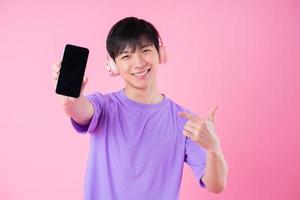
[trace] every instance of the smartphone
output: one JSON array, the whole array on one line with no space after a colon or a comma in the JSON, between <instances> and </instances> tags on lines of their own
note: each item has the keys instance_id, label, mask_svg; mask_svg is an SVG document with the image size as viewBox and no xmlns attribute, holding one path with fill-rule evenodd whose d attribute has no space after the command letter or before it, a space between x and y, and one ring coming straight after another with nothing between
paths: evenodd
<instances>
[{"instance_id":1,"label":"smartphone","mask_svg":"<svg viewBox=\"0 0 300 200\"><path fill-rule=\"evenodd\" d=\"M71 44L67 44L65 47L59 75L56 89L56 93L59 94L76 98L78 98L80 94L82 84L89 53L89 49L83 47L77 46Z\"/></svg>"}]
</instances>

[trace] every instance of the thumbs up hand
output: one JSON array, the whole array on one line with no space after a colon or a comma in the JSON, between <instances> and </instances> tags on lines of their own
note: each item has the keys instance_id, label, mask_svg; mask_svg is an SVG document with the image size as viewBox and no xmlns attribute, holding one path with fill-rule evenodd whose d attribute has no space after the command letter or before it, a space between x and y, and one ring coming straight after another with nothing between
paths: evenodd
<instances>
[{"instance_id":1,"label":"thumbs up hand","mask_svg":"<svg viewBox=\"0 0 300 200\"><path fill-rule=\"evenodd\" d=\"M190 138L206 150L209 151L215 151L219 149L220 147L220 142L218 137L215 131L215 122L214 118L215 112L218 107L219 106L215 106L212 110L208 117L206 119L201 117L195 116L191 114L184 112L180 112L179 111L178 116L188 119L184 126L183 134L188 137Z\"/></svg>"}]
</instances>

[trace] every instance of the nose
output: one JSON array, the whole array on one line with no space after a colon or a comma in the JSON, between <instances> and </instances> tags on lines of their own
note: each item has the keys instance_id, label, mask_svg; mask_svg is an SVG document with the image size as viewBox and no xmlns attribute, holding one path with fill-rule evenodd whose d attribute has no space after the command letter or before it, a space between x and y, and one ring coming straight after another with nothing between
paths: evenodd
<instances>
[{"instance_id":1,"label":"nose","mask_svg":"<svg viewBox=\"0 0 300 200\"><path fill-rule=\"evenodd\" d=\"M143 56L138 53L136 53L133 60L134 60L133 66L136 68L142 68L146 66L146 63L143 57Z\"/></svg>"}]
</instances>

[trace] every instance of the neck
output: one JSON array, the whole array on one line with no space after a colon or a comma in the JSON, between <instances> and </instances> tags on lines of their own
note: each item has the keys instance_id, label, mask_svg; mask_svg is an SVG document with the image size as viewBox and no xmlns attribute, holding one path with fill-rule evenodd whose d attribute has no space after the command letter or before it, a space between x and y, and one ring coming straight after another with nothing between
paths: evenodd
<instances>
[{"instance_id":1,"label":"neck","mask_svg":"<svg viewBox=\"0 0 300 200\"><path fill-rule=\"evenodd\" d=\"M134 88L126 86L124 90L126 96L130 99L136 102L146 104L154 104L159 102L163 100L163 95L159 93L156 86L143 89Z\"/></svg>"}]
</instances>

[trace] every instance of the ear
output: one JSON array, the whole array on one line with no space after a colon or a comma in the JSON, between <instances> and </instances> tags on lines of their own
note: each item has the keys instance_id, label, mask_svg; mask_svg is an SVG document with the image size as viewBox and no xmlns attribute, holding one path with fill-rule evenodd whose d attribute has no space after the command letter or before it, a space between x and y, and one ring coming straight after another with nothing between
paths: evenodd
<instances>
[{"instance_id":1,"label":"ear","mask_svg":"<svg viewBox=\"0 0 300 200\"><path fill-rule=\"evenodd\" d=\"M161 45L160 47L159 45L159 63L161 64L165 64L167 62L167 58L166 47Z\"/></svg>"}]
</instances>

